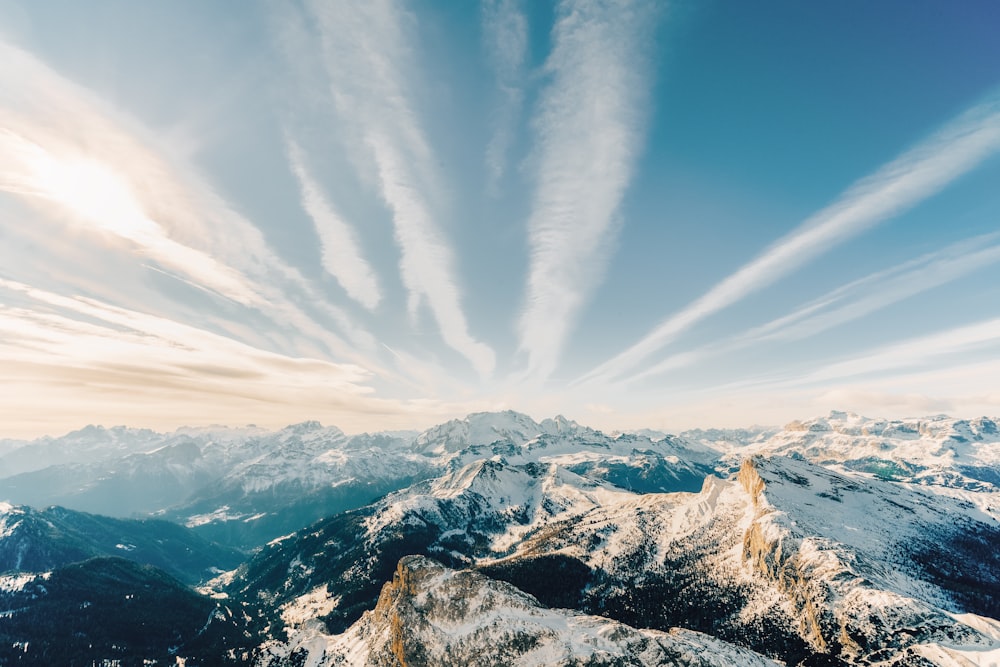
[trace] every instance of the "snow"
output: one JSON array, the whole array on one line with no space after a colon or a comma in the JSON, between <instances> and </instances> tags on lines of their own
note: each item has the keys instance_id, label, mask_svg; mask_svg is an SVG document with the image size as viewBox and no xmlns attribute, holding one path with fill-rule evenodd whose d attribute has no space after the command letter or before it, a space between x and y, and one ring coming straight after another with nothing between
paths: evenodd
<instances>
[{"instance_id":1,"label":"snow","mask_svg":"<svg viewBox=\"0 0 1000 667\"><path fill-rule=\"evenodd\" d=\"M325 584L315 588L309 592L296 598L290 602L282 605L280 615L283 621L288 625L294 627L316 618L330 613L338 604L339 598L330 595Z\"/></svg>"},{"instance_id":2,"label":"snow","mask_svg":"<svg viewBox=\"0 0 1000 667\"><path fill-rule=\"evenodd\" d=\"M232 513L228 504L223 506L210 513L190 516L185 523L188 528L192 528L215 522L222 522L242 520L249 515L238 513Z\"/></svg>"},{"instance_id":3,"label":"snow","mask_svg":"<svg viewBox=\"0 0 1000 667\"><path fill-rule=\"evenodd\" d=\"M942 667L1000 667L1000 621L972 614L952 614L955 620L977 631L983 639L981 645L975 646L935 643L925 644L914 648L916 653Z\"/></svg>"},{"instance_id":4,"label":"snow","mask_svg":"<svg viewBox=\"0 0 1000 667\"><path fill-rule=\"evenodd\" d=\"M365 521L369 535L374 535L392 525L434 523L445 528L445 536L454 534L454 529L465 530L470 526L450 527L444 517L443 507L460 508L469 521L487 521L504 526L504 530L492 536L491 549L499 554L508 551L525 536L554 521L582 514L600 506L636 496L632 493L607 484L591 481L551 463L531 469L494 460L478 460L432 481L389 496L378 505L378 510Z\"/></svg>"},{"instance_id":5,"label":"snow","mask_svg":"<svg viewBox=\"0 0 1000 667\"><path fill-rule=\"evenodd\" d=\"M882 474L888 474L898 479L933 486L955 487L961 485L978 490L999 491L988 479L977 479L975 470L995 470L1000 462L1000 431L996 420L985 418L974 420L953 419L941 416L922 419L893 420L871 419L850 413L834 412L827 417L801 422L793 422L777 433L730 449L723 459L732 465L740 459L755 455L798 454L811 461L829 466L847 466L857 469L885 470ZM882 463L902 464L893 471Z\"/></svg>"},{"instance_id":6,"label":"snow","mask_svg":"<svg viewBox=\"0 0 1000 667\"><path fill-rule=\"evenodd\" d=\"M539 606L533 598L504 583L493 581L475 573L450 570L425 559L409 559L405 567L413 573L411 587L402 598L384 590L379 606L339 636L324 635L319 625L307 625L292 631L288 645L271 644L269 654L280 660L294 650L308 651L307 664L318 666L341 664L365 664L369 656L385 650L395 638L393 624L417 614L421 623L406 627L407 641L422 645L429 665L445 657L454 662L457 656L476 656L504 649L511 636L532 637L531 648L513 657L510 664L528 667L563 664L573 660L585 661L589 658L626 658L630 664L655 665L675 663L677 656L702 659L697 664L743 667L775 667L772 661L709 636L677 628L668 632L638 630L609 619Z\"/></svg>"},{"instance_id":7,"label":"snow","mask_svg":"<svg viewBox=\"0 0 1000 667\"><path fill-rule=\"evenodd\" d=\"M24 513L24 509L20 507L11 505L8 503L4 503L5 507L0 508L0 539L6 538L12 536L22 520Z\"/></svg>"},{"instance_id":8,"label":"snow","mask_svg":"<svg viewBox=\"0 0 1000 667\"><path fill-rule=\"evenodd\" d=\"M51 576L51 572L43 573L20 573L0 575L0 592L7 593L12 593L21 591L29 584L40 578L46 581Z\"/></svg>"},{"instance_id":9,"label":"snow","mask_svg":"<svg viewBox=\"0 0 1000 667\"><path fill-rule=\"evenodd\" d=\"M952 647L931 643L914 647L914 653L941 667L1000 667L1000 648L986 649L973 649Z\"/></svg>"}]
</instances>

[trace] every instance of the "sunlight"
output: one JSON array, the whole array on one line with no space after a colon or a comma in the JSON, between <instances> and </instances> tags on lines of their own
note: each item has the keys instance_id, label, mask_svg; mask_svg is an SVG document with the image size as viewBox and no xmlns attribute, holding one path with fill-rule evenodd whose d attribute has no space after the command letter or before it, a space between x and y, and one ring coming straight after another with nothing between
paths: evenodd
<instances>
[{"instance_id":1,"label":"sunlight","mask_svg":"<svg viewBox=\"0 0 1000 667\"><path fill-rule=\"evenodd\" d=\"M139 241L160 235L158 226L143 213L142 208L125 179L103 163L87 158L57 159L47 151L39 150L32 156L28 163L32 174L31 183L36 194L64 207L76 216L93 224L99 228L130 240Z\"/></svg>"}]
</instances>

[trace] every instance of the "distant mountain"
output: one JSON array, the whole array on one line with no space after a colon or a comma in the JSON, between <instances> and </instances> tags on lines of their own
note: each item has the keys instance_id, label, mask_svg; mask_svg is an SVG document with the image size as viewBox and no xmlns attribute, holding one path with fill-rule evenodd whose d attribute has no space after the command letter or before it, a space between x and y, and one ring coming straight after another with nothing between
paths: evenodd
<instances>
[{"instance_id":1,"label":"distant mountain","mask_svg":"<svg viewBox=\"0 0 1000 667\"><path fill-rule=\"evenodd\" d=\"M109 516L158 516L189 526L208 539L243 549L256 547L327 516L366 505L381 496L487 456L498 456L513 462L556 461L579 474L637 491L697 490L705 476L713 471L719 452L669 435L656 439L631 433L612 437L561 417L536 422L522 413L480 413L446 423L419 434L401 433L346 435L339 429L308 421L273 432L257 429L182 429L170 434L92 427L55 439L47 438L14 450L25 458L35 448L48 453L74 450L67 463L54 464L0 477L0 499L33 506L57 505ZM128 446L129 433L136 441Z\"/></svg>"},{"instance_id":2,"label":"distant mountain","mask_svg":"<svg viewBox=\"0 0 1000 667\"><path fill-rule=\"evenodd\" d=\"M155 515L188 525L207 538L241 548L252 548L325 516L362 505L435 472L434 463L410 450L413 434L365 434L349 437L335 427L324 427L317 422L306 422L274 432L257 429L181 429L168 435L136 430L136 444L125 446L130 430L91 427L58 439L44 439L17 448L10 454L28 458L37 448L44 462L51 452L75 451L60 463L0 477L0 500L35 506L56 504L84 511L120 517Z\"/></svg>"},{"instance_id":3,"label":"distant mountain","mask_svg":"<svg viewBox=\"0 0 1000 667\"><path fill-rule=\"evenodd\" d=\"M1000 491L1000 427L996 421L985 417L971 420L955 419L942 416L922 419L893 420L873 419L845 412L833 412L828 417L790 423L781 430L764 439L759 438L729 453L727 457L730 470L738 467L740 460L750 455L794 455L819 464L890 480L972 491Z\"/></svg>"},{"instance_id":4,"label":"distant mountain","mask_svg":"<svg viewBox=\"0 0 1000 667\"><path fill-rule=\"evenodd\" d=\"M45 437L32 441L18 441L6 440L0 441L0 469L7 476L43 469L50 466L71 463L86 463L119 458L135 453L152 450L159 446L163 436L147 429L134 429L123 427L107 428L91 425L58 438Z\"/></svg>"},{"instance_id":5,"label":"distant mountain","mask_svg":"<svg viewBox=\"0 0 1000 667\"><path fill-rule=\"evenodd\" d=\"M726 452L766 440L782 429L772 427L756 426L757 427L724 429L716 428L692 429L681 432L679 436L688 441L701 444L721 452Z\"/></svg>"},{"instance_id":6,"label":"distant mountain","mask_svg":"<svg viewBox=\"0 0 1000 667\"><path fill-rule=\"evenodd\" d=\"M119 556L138 563L153 565L190 584L200 583L225 570L233 569L245 558L239 552L208 542L184 527L162 520L127 520L110 518L53 507L43 510L0 503L0 573L9 572L43 573L73 563L100 556Z\"/></svg>"},{"instance_id":7,"label":"distant mountain","mask_svg":"<svg viewBox=\"0 0 1000 667\"><path fill-rule=\"evenodd\" d=\"M697 490L707 474L713 472L719 451L672 436L653 437L629 433L610 436L561 417L535 422L525 415L508 411L500 413L476 413L462 420L454 420L424 432L415 440L415 447L424 455L438 457L452 472L466 464L487 458L494 458L511 464L556 463L566 469L591 479L605 481L624 489L640 492L655 492Z\"/></svg>"},{"instance_id":8,"label":"distant mountain","mask_svg":"<svg viewBox=\"0 0 1000 667\"><path fill-rule=\"evenodd\" d=\"M335 427L324 427L314 421L288 427L256 441L254 454L220 467L225 474L191 494L183 501L161 512L164 517L185 524L210 539L245 548L255 547L333 514L363 506L388 493L437 474L437 464L410 450L412 439L387 434L348 436Z\"/></svg>"}]
</instances>

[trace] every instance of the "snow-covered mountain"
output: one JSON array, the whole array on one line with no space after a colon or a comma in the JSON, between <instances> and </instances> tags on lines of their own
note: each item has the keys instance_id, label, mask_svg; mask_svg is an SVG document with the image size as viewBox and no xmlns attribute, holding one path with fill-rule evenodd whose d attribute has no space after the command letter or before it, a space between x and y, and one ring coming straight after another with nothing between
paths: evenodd
<instances>
[{"instance_id":1,"label":"snow-covered mountain","mask_svg":"<svg viewBox=\"0 0 1000 667\"><path fill-rule=\"evenodd\" d=\"M37 453L39 463L26 471L26 464L0 468L0 500L39 507L54 505L111 516L128 517L155 515L188 525L209 538L243 548L252 548L331 514L362 505L435 472L434 462L410 450L414 435L386 434L347 436L339 429L308 421L272 432L261 429L187 428L166 434L117 428L90 427L57 439L46 438L17 447L0 462L28 460Z\"/></svg>"},{"instance_id":2,"label":"snow-covered mountain","mask_svg":"<svg viewBox=\"0 0 1000 667\"><path fill-rule=\"evenodd\" d=\"M161 435L146 429L134 429L123 427L107 428L91 425L58 438L45 437L32 441L0 441L0 470L6 476L38 470L54 465L100 461L118 458L134 453L148 451L157 447L162 439Z\"/></svg>"},{"instance_id":3,"label":"snow-covered mountain","mask_svg":"<svg viewBox=\"0 0 1000 667\"><path fill-rule=\"evenodd\" d=\"M392 580L383 587L376 605L345 633L332 637L314 626L294 631L288 643L272 642L265 647L259 664L288 664L298 656L316 667L340 665L372 666L418 665L504 667L539 667L553 665L584 665L600 667L677 665L683 667L777 667L776 663L754 653L700 633L676 628L668 632L635 629L609 619L541 606L537 600L514 587L469 570L455 572L426 557L410 556L401 559ZM289 608L286 617L300 610Z\"/></svg>"},{"instance_id":4,"label":"snow-covered mountain","mask_svg":"<svg viewBox=\"0 0 1000 667\"><path fill-rule=\"evenodd\" d=\"M554 463L588 478L607 481L619 487L640 492L696 490L706 475L712 472L720 453L713 448L672 436L644 435L631 433L608 435L561 417L535 422L525 415L509 411L500 413L476 413L462 420L454 420L424 432L415 440L415 446L421 453L435 457L453 471L469 463L492 457L512 464L539 463Z\"/></svg>"},{"instance_id":5,"label":"snow-covered mountain","mask_svg":"<svg viewBox=\"0 0 1000 667\"><path fill-rule=\"evenodd\" d=\"M895 420L873 419L846 412L832 412L828 417L790 423L769 437L756 439L729 452L725 458L729 468L735 469L743 458L752 455L792 455L838 469L893 480L943 488L993 492L1000 491L1000 427L997 420L984 417L970 420L941 416L919 419Z\"/></svg>"},{"instance_id":6,"label":"snow-covered mountain","mask_svg":"<svg viewBox=\"0 0 1000 667\"><path fill-rule=\"evenodd\" d=\"M184 497L158 509L159 515L231 544L262 545L252 558L209 584L215 621L176 639L194 662L267 665L512 664L535 665L763 664L963 667L1000 664L1000 436L995 419L877 420L841 413L776 429L697 430L674 436L652 431L605 434L560 417L537 422L520 413L476 413L417 434L400 433L353 436L311 421L272 432L255 429L183 429L164 436L142 432L135 447L94 431L108 457L0 477L0 496L27 480L79 499L129 488L123 480L148 484L147 500L164 488ZM56 598L26 596L26 585L42 591L46 580L18 571L0 577L9 612L39 619ZM44 638L22 623L11 645ZM72 600L100 595L82 581ZM16 518L0 522L0 532L15 533ZM127 574L132 583L158 574ZM31 510L7 507L11 517Z\"/></svg>"},{"instance_id":7,"label":"snow-covered mountain","mask_svg":"<svg viewBox=\"0 0 1000 667\"><path fill-rule=\"evenodd\" d=\"M999 649L989 634L976 629L989 622L962 615L971 612L994 618L1000 617L1000 525L971 504L883 481L848 477L806 462L781 457L746 461L736 479L709 479L700 494L650 494L602 508L523 540L516 553L487 570L516 584L548 558L576 561L582 609L653 627L683 625L741 643L793 663L822 654L852 664L868 664L879 656L919 655L940 646L973 653Z\"/></svg>"},{"instance_id":8,"label":"snow-covered mountain","mask_svg":"<svg viewBox=\"0 0 1000 667\"><path fill-rule=\"evenodd\" d=\"M547 606L606 617L628 626L668 632L679 626L794 664L964 664L956 656L986 664L999 658L1000 572L1000 524L973 503L885 480L844 474L801 460L779 457L748 459L731 479L708 477L700 493L639 494L575 474L555 462L516 464L488 458L392 495L370 507L329 520L271 546L240 570L225 591L235 599L266 600L273 629L284 627L288 639L272 634L268 655L309 654L310 661L368 641L371 664L379 664L379 592L404 554L418 554L507 582ZM446 587L425 594L432 599L453 600ZM432 651L440 639L426 638Z\"/></svg>"},{"instance_id":9,"label":"snow-covered mountain","mask_svg":"<svg viewBox=\"0 0 1000 667\"><path fill-rule=\"evenodd\" d=\"M207 538L242 548L252 548L332 514L362 506L383 495L484 458L498 457L511 462L557 462L570 471L638 491L695 490L714 468L719 452L669 435L658 438L625 433L613 437L561 417L536 422L524 414L509 412L479 413L435 427L424 432L345 435L340 429L309 421L272 432L261 429L187 428L163 435L144 430L88 428L57 439L47 438L20 446L1 460L25 461L38 454L37 464L0 467L0 500L41 507L55 504L78 510L115 516L157 515L193 527Z\"/></svg>"}]
</instances>

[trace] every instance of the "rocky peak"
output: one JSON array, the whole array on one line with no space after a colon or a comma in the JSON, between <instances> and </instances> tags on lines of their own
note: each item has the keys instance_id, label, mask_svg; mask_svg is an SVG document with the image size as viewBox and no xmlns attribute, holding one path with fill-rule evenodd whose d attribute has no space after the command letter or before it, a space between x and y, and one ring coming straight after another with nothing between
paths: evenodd
<instances>
[{"instance_id":1,"label":"rocky peak","mask_svg":"<svg viewBox=\"0 0 1000 667\"><path fill-rule=\"evenodd\" d=\"M504 667L514 664L530 667L560 664L584 664L599 667L650 666L667 664L691 667L776 667L775 663L755 653L693 631L677 629L666 632L639 630L609 619L542 607L533 597L508 584L469 570L453 571L423 556L405 556L399 563L391 582L384 585L377 606L345 633L321 648L326 661L321 665L362 664L376 667L457 666ZM316 644L302 643L313 648L306 657L312 659Z\"/></svg>"}]
</instances>

